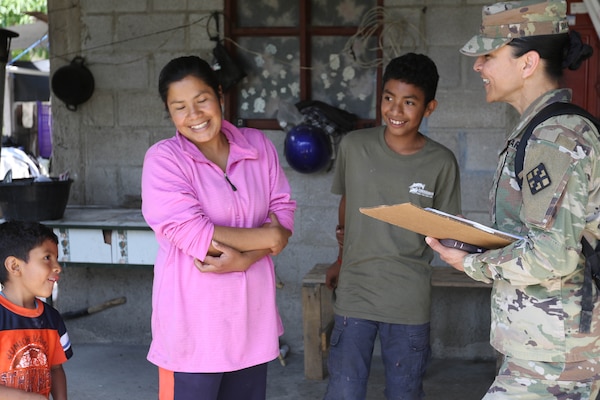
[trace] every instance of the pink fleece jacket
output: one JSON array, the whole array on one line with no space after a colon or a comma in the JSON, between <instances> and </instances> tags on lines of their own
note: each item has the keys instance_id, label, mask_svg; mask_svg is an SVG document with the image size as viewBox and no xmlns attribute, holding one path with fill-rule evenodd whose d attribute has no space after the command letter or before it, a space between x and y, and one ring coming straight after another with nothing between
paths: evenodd
<instances>
[{"instance_id":1,"label":"pink fleece jacket","mask_svg":"<svg viewBox=\"0 0 600 400\"><path fill-rule=\"evenodd\" d=\"M292 230L296 203L291 198L290 186L280 166L276 149L261 131L248 128L239 129L224 120L222 129L230 144L230 152L225 175L219 167L205 158L196 147L178 132L174 137L156 143L146 152L142 176L142 211L145 219L156 235L159 249L155 263L152 302L152 341L148 356L149 361L160 367L176 372L224 372L238 370L270 361L277 357L279 352L278 337L284 332L276 305L274 265L269 255L258 261L245 272L221 274L201 273L194 265L193 258L204 259L210 245L215 225L237 227L258 227L267 221L269 212L274 212L283 226Z\"/></svg>"}]
</instances>

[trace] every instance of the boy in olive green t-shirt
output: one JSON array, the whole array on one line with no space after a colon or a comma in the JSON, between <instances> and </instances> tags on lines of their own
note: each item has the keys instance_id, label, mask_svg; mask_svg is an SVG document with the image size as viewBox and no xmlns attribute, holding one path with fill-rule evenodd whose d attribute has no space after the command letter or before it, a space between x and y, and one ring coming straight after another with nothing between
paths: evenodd
<instances>
[{"instance_id":1,"label":"boy in olive green t-shirt","mask_svg":"<svg viewBox=\"0 0 600 400\"><path fill-rule=\"evenodd\" d=\"M340 195L338 238L340 242L340 256L327 272L327 285L334 290L335 325L332 333L328 366L330 377L325 399L364 399L375 338L379 333L386 376L386 398L421 399L423 395L422 380L430 353L429 335L431 262L433 254L421 235L377 220L360 213L359 208L410 202L421 207L431 207L453 214L459 214L461 210L459 168L455 157L449 149L418 132L422 119L430 116L437 106L435 95L439 78L435 64L425 55L409 53L390 61L384 73L381 109L384 126L349 132L341 142L336 160L332 192Z\"/></svg>"}]
</instances>

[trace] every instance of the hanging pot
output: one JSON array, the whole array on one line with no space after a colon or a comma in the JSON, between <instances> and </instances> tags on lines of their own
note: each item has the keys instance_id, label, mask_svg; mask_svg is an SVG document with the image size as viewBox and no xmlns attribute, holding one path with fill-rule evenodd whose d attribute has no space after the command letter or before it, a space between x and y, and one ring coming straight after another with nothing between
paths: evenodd
<instances>
[{"instance_id":1,"label":"hanging pot","mask_svg":"<svg viewBox=\"0 0 600 400\"><path fill-rule=\"evenodd\" d=\"M92 95L94 90L94 78L90 71L84 65L84 57L77 56L72 60L70 64L60 67L54 74L52 78L52 91L60 100L64 102L69 110L75 111L78 105L83 103L89 99Z\"/></svg>"}]
</instances>

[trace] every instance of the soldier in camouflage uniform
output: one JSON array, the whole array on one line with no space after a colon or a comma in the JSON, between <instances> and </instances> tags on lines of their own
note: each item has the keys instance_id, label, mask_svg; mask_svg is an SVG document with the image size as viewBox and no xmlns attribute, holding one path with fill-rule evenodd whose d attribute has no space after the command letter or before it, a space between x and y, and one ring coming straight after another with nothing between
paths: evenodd
<instances>
[{"instance_id":1,"label":"soldier in camouflage uniform","mask_svg":"<svg viewBox=\"0 0 600 400\"><path fill-rule=\"evenodd\" d=\"M464 54L477 57L473 69L483 77L487 102L504 102L513 106L521 115L520 121L509 135L501 155L490 196L493 222L497 229L524 237L506 247L474 255L445 247L433 238L425 239L444 261L478 281L493 282L491 301L491 345L505 356L499 374L483 399L596 399L600 388L600 301L596 300L589 333L584 333L580 327L582 288L585 261L582 255L581 239L584 235L594 247L600 236L600 143L596 127L586 118L576 115L553 116L535 128L525 151L522 190L515 178L516 147L527 124L543 108L550 103L571 101L571 89L560 89L558 82L564 67L575 69L591 54L591 48L581 43L578 34L568 31L565 0L500 2L483 8L483 20L480 34L471 39L460 51ZM598 299L595 286L592 294Z\"/></svg>"}]
</instances>

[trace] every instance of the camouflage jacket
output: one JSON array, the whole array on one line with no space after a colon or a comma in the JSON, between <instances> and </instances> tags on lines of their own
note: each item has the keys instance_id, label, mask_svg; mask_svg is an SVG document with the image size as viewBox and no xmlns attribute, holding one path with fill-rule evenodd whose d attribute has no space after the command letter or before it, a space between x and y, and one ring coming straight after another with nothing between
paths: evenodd
<instances>
[{"instance_id":1,"label":"camouflage jacket","mask_svg":"<svg viewBox=\"0 0 600 400\"><path fill-rule=\"evenodd\" d=\"M579 334L581 289L584 265L580 241L584 233L593 247L600 236L599 220L600 194L600 141L593 137L599 135L591 121L572 114L552 117L535 128L526 149L523 172L523 187L521 191L515 178L514 165L516 146L527 124L544 106L557 101L571 101L571 92L567 89L558 89L546 93L529 106L510 135L502 152L490 195L493 223L496 228L525 238L503 248L465 257L465 272L474 279L493 283L491 302L491 344L500 352L517 358L550 362L568 362L600 357L600 302L596 300L590 334Z\"/></svg>"}]
</instances>

